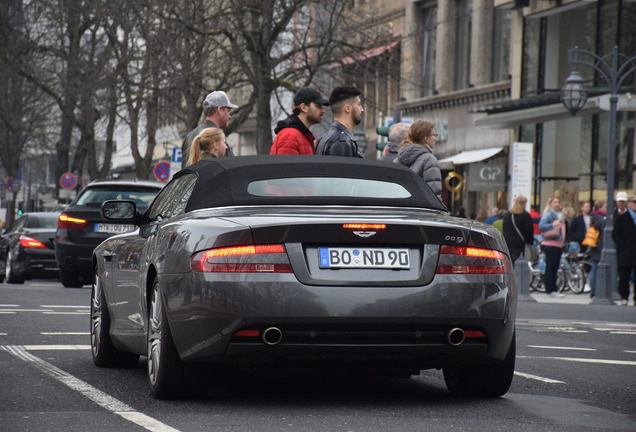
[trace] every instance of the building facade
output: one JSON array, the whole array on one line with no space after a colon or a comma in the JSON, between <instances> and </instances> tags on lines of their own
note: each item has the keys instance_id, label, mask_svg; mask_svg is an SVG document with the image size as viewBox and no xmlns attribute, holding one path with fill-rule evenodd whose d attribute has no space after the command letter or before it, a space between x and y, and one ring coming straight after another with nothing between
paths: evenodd
<instances>
[{"instance_id":1,"label":"building facade","mask_svg":"<svg viewBox=\"0 0 636 432\"><path fill-rule=\"evenodd\" d=\"M530 201L536 209L542 209L548 198L557 193L567 205L577 206L579 200L606 199L606 182L609 115L598 103L608 87L592 69L578 68L591 90L589 103L576 117L572 117L560 102L560 90L572 69L568 59L568 50L576 46L604 56L616 45L628 58L634 56L636 47L636 3L624 0L563 0L558 2L534 0L407 0L404 5L403 31L399 33L400 69L399 94L392 97L393 106L385 108L385 113L398 108L403 119L429 119L435 121L439 139L434 152L442 164L444 185L443 197L449 209L465 208L467 216L476 215L481 208L509 208L512 195L511 179L515 169L510 163L512 143L532 143ZM634 191L634 112L625 106L619 109L617 124L616 190ZM634 92L635 73L623 82L622 93ZM367 131L371 121L382 127L381 119L367 119Z\"/></svg>"}]
</instances>

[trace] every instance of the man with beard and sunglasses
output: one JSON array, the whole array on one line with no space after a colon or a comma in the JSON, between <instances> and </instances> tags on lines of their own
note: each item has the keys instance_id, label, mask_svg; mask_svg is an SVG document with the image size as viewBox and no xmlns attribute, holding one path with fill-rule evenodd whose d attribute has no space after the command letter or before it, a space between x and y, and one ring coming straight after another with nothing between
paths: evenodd
<instances>
[{"instance_id":1,"label":"man with beard and sunglasses","mask_svg":"<svg viewBox=\"0 0 636 432\"><path fill-rule=\"evenodd\" d=\"M334 117L334 121L329 130L318 140L315 153L318 155L327 155L344 156L364 158L364 156L359 149L353 133L354 129L361 122L363 110L361 99L361 91L354 87L350 86L341 86L334 89L329 98L329 105Z\"/></svg>"}]
</instances>

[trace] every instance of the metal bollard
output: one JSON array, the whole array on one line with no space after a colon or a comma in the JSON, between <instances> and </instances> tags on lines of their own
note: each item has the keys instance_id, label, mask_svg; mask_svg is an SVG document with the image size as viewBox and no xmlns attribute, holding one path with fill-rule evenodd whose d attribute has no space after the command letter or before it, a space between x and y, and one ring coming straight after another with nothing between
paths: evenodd
<instances>
[{"instance_id":1,"label":"metal bollard","mask_svg":"<svg viewBox=\"0 0 636 432\"><path fill-rule=\"evenodd\" d=\"M522 254L514 263L514 268L516 280L519 291L519 301L532 301L536 302L536 300L530 296L530 270L528 264Z\"/></svg>"}]
</instances>

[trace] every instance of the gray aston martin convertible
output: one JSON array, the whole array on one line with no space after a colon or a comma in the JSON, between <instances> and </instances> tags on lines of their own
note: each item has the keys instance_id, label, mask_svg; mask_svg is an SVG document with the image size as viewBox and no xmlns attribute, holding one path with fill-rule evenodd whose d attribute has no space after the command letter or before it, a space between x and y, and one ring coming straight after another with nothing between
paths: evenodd
<instances>
[{"instance_id":1,"label":"gray aston martin convertible","mask_svg":"<svg viewBox=\"0 0 636 432\"><path fill-rule=\"evenodd\" d=\"M139 229L104 240L94 251L91 311L92 358L97 366L131 366L146 355L151 394L160 398L181 395L199 380L202 362L221 367L266 366L341 367L392 373L407 377L423 369L442 368L449 392L456 394L496 397L508 392L514 372L517 289L506 244L498 229L466 219L453 218L427 185L407 168L395 164L332 156L250 156L201 161L177 173L142 215L131 200L103 202L101 212L110 223L133 224Z\"/></svg>"}]
</instances>

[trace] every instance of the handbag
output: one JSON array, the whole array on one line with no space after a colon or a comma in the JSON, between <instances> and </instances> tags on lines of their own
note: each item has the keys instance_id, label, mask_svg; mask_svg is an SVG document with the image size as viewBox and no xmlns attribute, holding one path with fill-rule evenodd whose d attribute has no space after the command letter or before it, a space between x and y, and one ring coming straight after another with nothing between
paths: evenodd
<instances>
[{"instance_id":1,"label":"handbag","mask_svg":"<svg viewBox=\"0 0 636 432\"><path fill-rule=\"evenodd\" d=\"M542 232L542 236L547 240L556 239L560 236L561 232L561 226L557 227L554 227L549 230Z\"/></svg>"},{"instance_id":2,"label":"handbag","mask_svg":"<svg viewBox=\"0 0 636 432\"><path fill-rule=\"evenodd\" d=\"M538 251L534 244L529 244L525 243L525 239L516 225L514 217L514 214L511 214L511 219L514 227L524 243L525 246L523 255L526 260L530 262L535 262L538 258Z\"/></svg>"},{"instance_id":3,"label":"handbag","mask_svg":"<svg viewBox=\"0 0 636 432\"><path fill-rule=\"evenodd\" d=\"M595 228L591 223L587 231L584 239L581 244L592 248L596 248L598 244L598 239L600 235L600 231Z\"/></svg>"}]
</instances>

